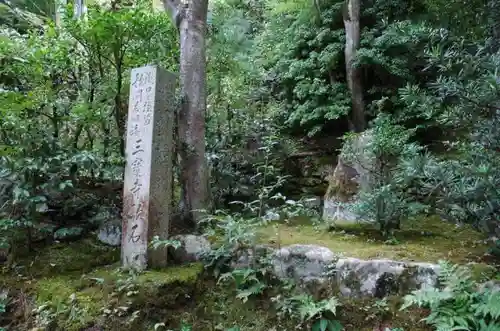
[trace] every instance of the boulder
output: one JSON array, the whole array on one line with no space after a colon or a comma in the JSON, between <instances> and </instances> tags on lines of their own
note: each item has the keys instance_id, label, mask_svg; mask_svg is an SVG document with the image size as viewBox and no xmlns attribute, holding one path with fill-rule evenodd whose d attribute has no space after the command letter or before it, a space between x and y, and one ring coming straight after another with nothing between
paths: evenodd
<instances>
[{"instance_id":1,"label":"boulder","mask_svg":"<svg viewBox=\"0 0 500 331\"><path fill-rule=\"evenodd\" d=\"M293 279L301 284L326 285L334 289L338 289L343 296L358 297L369 296L382 298L390 294L404 295L425 285L434 286L438 285L439 266L435 264L406 262L387 260L364 260L353 258L339 258L328 248L315 245L292 245L276 250L272 255L271 263L274 275L281 279Z\"/></svg>"},{"instance_id":2,"label":"boulder","mask_svg":"<svg viewBox=\"0 0 500 331\"><path fill-rule=\"evenodd\" d=\"M494 280L490 280L486 282L479 285L479 291L483 291L487 290L491 292L500 292L500 280L496 280L496 279Z\"/></svg>"},{"instance_id":3,"label":"boulder","mask_svg":"<svg viewBox=\"0 0 500 331\"><path fill-rule=\"evenodd\" d=\"M368 130L347 141L344 146L341 153L338 158L337 164L327 177L329 185L326 193L324 197L323 216L324 220L335 224L348 223L348 224L355 223L359 221L371 221L357 215L350 210L350 206L355 202L356 194L362 190L367 190L370 188L374 171L376 171L376 161L367 150L367 147L372 138L372 133Z\"/></svg>"},{"instance_id":4,"label":"boulder","mask_svg":"<svg viewBox=\"0 0 500 331\"><path fill-rule=\"evenodd\" d=\"M121 239L122 235L121 226L119 222L111 220L106 222L101 223L97 231L97 239L101 242L107 245L116 247L121 245Z\"/></svg>"},{"instance_id":5,"label":"boulder","mask_svg":"<svg viewBox=\"0 0 500 331\"><path fill-rule=\"evenodd\" d=\"M67 227L61 228L54 232L53 236L55 241L56 240L63 241L68 241L80 239L83 235L85 230L81 227L75 226L73 227Z\"/></svg>"},{"instance_id":6,"label":"boulder","mask_svg":"<svg viewBox=\"0 0 500 331\"><path fill-rule=\"evenodd\" d=\"M97 211L93 217L88 222L92 224L98 225L97 232L97 240L107 245L116 247L121 245L122 234L121 219L120 215L114 209L106 207L101 206Z\"/></svg>"},{"instance_id":7,"label":"boulder","mask_svg":"<svg viewBox=\"0 0 500 331\"><path fill-rule=\"evenodd\" d=\"M203 236L187 234L188 235L180 235L174 236L169 239L178 241L182 244L179 248L169 247L169 254L173 259L175 263L179 263L194 262L201 260L203 256L207 253L211 251L211 245L209 241Z\"/></svg>"},{"instance_id":8,"label":"boulder","mask_svg":"<svg viewBox=\"0 0 500 331\"><path fill-rule=\"evenodd\" d=\"M313 197L308 197L302 200L305 207L316 211L320 212L320 208L322 203L321 198L322 197L316 196L311 196Z\"/></svg>"},{"instance_id":9,"label":"boulder","mask_svg":"<svg viewBox=\"0 0 500 331\"><path fill-rule=\"evenodd\" d=\"M281 279L291 278L301 283L307 283L313 281L323 282L329 279L328 272L336 260L335 256L332 251L325 247L314 245L304 245L296 244L290 246L284 247L278 250L273 254L272 263L275 276Z\"/></svg>"},{"instance_id":10,"label":"boulder","mask_svg":"<svg viewBox=\"0 0 500 331\"><path fill-rule=\"evenodd\" d=\"M403 295L408 293L423 286L438 286L438 281L439 265L428 263L409 263L384 259L378 260L362 260L354 258L344 258L338 260L335 267L336 275L336 283L342 295L358 297L363 296L372 296L381 298L391 294L398 294Z\"/></svg>"}]
</instances>

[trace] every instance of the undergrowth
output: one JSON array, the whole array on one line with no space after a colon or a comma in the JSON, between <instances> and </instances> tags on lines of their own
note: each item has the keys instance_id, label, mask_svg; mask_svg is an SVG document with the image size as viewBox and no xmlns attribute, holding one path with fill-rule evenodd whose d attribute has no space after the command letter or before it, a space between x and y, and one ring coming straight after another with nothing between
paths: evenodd
<instances>
[{"instance_id":1,"label":"undergrowth","mask_svg":"<svg viewBox=\"0 0 500 331\"><path fill-rule=\"evenodd\" d=\"M401 309L405 309L413 305L430 309L431 313L424 319L426 323L434 327L436 331L460 330L481 331L500 331L500 291L496 291L484 288L478 290L478 284L473 280L472 275L469 269L463 266L453 265L446 262L441 262L441 269L439 278L442 288L425 287L419 290L414 291L405 297L405 302Z\"/></svg>"}]
</instances>

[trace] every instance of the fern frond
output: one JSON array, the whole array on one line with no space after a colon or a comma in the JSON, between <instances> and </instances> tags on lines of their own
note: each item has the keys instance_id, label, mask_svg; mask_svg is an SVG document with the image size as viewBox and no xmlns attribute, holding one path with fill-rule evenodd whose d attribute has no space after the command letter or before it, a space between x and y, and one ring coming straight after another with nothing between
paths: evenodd
<instances>
[{"instance_id":1,"label":"fern frond","mask_svg":"<svg viewBox=\"0 0 500 331\"><path fill-rule=\"evenodd\" d=\"M490 318L497 321L500 317L500 292L496 291L497 292L484 291L480 301L477 303L472 305L472 309L475 311L475 315L482 318Z\"/></svg>"},{"instance_id":2,"label":"fern frond","mask_svg":"<svg viewBox=\"0 0 500 331\"><path fill-rule=\"evenodd\" d=\"M404 310L411 306L416 305L420 307L430 307L428 308L438 307L442 301L445 301L453 298L453 293L449 291L442 291L432 287L425 287L414 291L410 294L405 296L403 306L399 309Z\"/></svg>"}]
</instances>

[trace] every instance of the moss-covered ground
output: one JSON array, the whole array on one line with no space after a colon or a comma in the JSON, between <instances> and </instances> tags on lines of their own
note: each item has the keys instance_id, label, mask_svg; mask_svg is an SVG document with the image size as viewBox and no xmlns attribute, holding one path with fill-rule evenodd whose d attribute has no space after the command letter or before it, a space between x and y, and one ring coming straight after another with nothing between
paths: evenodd
<instances>
[{"instance_id":1,"label":"moss-covered ground","mask_svg":"<svg viewBox=\"0 0 500 331\"><path fill-rule=\"evenodd\" d=\"M130 274L119 270L119 250L100 245L88 238L75 242L38 247L29 257L20 258L0 275L0 287L9 289L12 300L8 310L9 318L0 316L0 323L14 330L31 330L34 325L43 322L52 330L77 331L82 330L89 331L108 330L112 331L143 330L153 330L158 323L165 323L166 329L179 330L182 324L191 325L193 331L226 330L233 326L238 326L240 331L295 330L298 321L288 318L279 318L270 296L252 299L245 303L238 299L234 290L226 286L217 285L205 272L202 265L196 263L137 274ZM337 228L333 231L322 231L304 221L292 224L271 225L260 230L260 241L276 246L294 244L314 244L326 246L336 253L359 258L385 258L416 261L436 261L444 259L459 263L476 262L480 273L489 268L481 259L487 248L483 237L467 227L458 228L452 225L432 219L422 219L407 224L395 234L397 241L389 243L380 236L376 228L366 225L359 225ZM389 302L389 309L383 313L375 307L375 299L357 300L342 299L342 305L337 314L346 331L382 330L386 327L400 327L407 331L421 331L430 330L419 322L426 312L419 310L401 312L397 309L400 298L391 298ZM41 310L38 314L32 314L33 309Z\"/></svg>"},{"instance_id":2,"label":"moss-covered ground","mask_svg":"<svg viewBox=\"0 0 500 331\"><path fill-rule=\"evenodd\" d=\"M198 263L170 267L163 270L153 270L138 274L123 272L118 267L118 257L114 249L108 248L87 240L83 240L62 246L57 244L39 250L30 261L27 257L11 270L5 270L1 278L3 287L10 290L13 299L9 309L10 318L1 320L5 326L9 325L12 330L31 330L35 324L48 326L46 330L87 331L108 330L113 331L154 330L154 326L164 322L166 329L179 330L183 324L192 326L192 330L207 331L226 330L236 325L242 331L295 330L298 320L279 317L271 298L278 293L243 302L237 298L234 289L225 285L217 285L213 278L206 274L202 265ZM374 300L360 301L344 301L338 315L346 330L360 331L371 330L383 319L373 307ZM385 316L391 326L417 331L428 330L417 321L423 315L418 311L401 313L394 309L390 316ZM39 310L38 314L31 314L34 309ZM102 255L93 255L96 251Z\"/></svg>"},{"instance_id":3,"label":"moss-covered ground","mask_svg":"<svg viewBox=\"0 0 500 331\"><path fill-rule=\"evenodd\" d=\"M286 224L272 224L260 230L260 242L274 245L311 244L321 245L330 248L335 254L366 259L384 258L396 260L434 262L444 259L457 263L481 262L488 248L485 237L467 226L458 227L452 224L440 220L434 217L429 217L403 223L401 230L395 231L395 240L388 241L382 237L376 226L369 224L361 224L345 225L328 230L323 230L304 220L297 221Z\"/></svg>"},{"instance_id":4,"label":"moss-covered ground","mask_svg":"<svg viewBox=\"0 0 500 331\"><path fill-rule=\"evenodd\" d=\"M87 239L76 242L39 247L32 256L23 258L10 268L5 268L0 278L1 289L9 289L11 298L7 316L0 316L0 322L10 330L33 330L34 326L46 325L46 330L87 331L108 330L112 331L151 330L159 323L165 323L166 329L179 330L183 324L192 326L193 331L225 330L237 325L241 331L295 330L299 321L288 318L279 318L270 296L251 299L245 303L237 299L234 289L223 285L218 285L205 273L202 265L197 263L149 271L139 274L130 274L119 269L119 256L116 249L100 245ZM379 324L381 317L369 307L374 302L362 301L345 301L339 312L339 318L347 330L373 330L373 326ZM389 319L392 326L410 326L414 331L427 330L422 326L418 326L417 319L422 314L413 312L401 313L395 309ZM38 310L38 314L32 314L33 310Z\"/></svg>"}]
</instances>

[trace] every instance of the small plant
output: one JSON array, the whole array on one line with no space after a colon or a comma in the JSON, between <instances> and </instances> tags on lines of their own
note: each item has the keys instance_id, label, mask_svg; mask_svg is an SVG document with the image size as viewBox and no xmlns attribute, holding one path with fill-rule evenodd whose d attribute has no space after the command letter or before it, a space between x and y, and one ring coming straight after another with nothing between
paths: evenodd
<instances>
[{"instance_id":1,"label":"small plant","mask_svg":"<svg viewBox=\"0 0 500 331\"><path fill-rule=\"evenodd\" d=\"M451 330L466 330L489 331L496 331L500 330L500 292L494 292L485 289L481 290L477 290L477 284L473 281L471 271L466 267L454 265L444 262L440 262L442 270L439 275L439 280L444 287L440 289L430 287L426 287L413 292L405 297L405 303L401 308L402 310L414 305L430 309L432 313L423 320L428 324L434 326L438 331Z\"/></svg>"},{"instance_id":2,"label":"small plant","mask_svg":"<svg viewBox=\"0 0 500 331\"><path fill-rule=\"evenodd\" d=\"M168 239L164 240L159 238L159 236L154 236L151 242L150 243L150 247L156 250L156 249L163 248L172 247L175 249L179 248L182 244L180 241L176 240L170 240Z\"/></svg>"},{"instance_id":3,"label":"small plant","mask_svg":"<svg viewBox=\"0 0 500 331\"><path fill-rule=\"evenodd\" d=\"M365 311L369 312L369 314L366 319L368 320L372 319L376 319L378 318L382 320L384 320L390 312L390 308L387 301L387 298L383 298L383 299L375 301L374 303L364 308Z\"/></svg>"},{"instance_id":4,"label":"small plant","mask_svg":"<svg viewBox=\"0 0 500 331\"><path fill-rule=\"evenodd\" d=\"M309 325L312 331L340 331L344 329L336 317L337 309L340 305L340 303L336 297L319 301L316 301L311 295L305 294L301 294L285 298L278 296L272 299L276 304L278 312L278 316L282 317L287 317L298 318L301 325Z\"/></svg>"},{"instance_id":5,"label":"small plant","mask_svg":"<svg viewBox=\"0 0 500 331\"><path fill-rule=\"evenodd\" d=\"M0 294L0 316L6 313L7 312L7 308L10 302L10 299L8 291L2 291Z\"/></svg>"},{"instance_id":6,"label":"small plant","mask_svg":"<svg viewBox=\"0 0 500 331\"><path fill-rule=\"evenodd\" d=\"M223 282L229 279L234 280L238 292L236 296L244 302L248 301L249 297L258 295L263 294L265 290L268 286L265 279L266 273L265 269L256 270L252 268L246 268L244 269L235 269L230 272L223 274L219 277L218 283Z\"/></svg>"}]
</instances>

